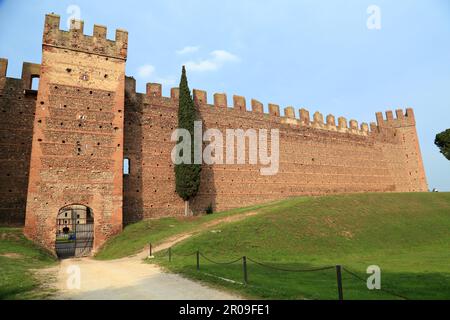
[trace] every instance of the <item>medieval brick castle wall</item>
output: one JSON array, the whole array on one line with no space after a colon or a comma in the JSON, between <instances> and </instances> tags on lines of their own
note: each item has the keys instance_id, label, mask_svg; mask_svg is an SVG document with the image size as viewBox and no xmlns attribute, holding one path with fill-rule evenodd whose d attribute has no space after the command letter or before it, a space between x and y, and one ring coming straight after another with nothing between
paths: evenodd
<instances>
[{"instance_id":1,"label":"medieval brick castle wall","mask_svg":"<svg viewBox=\"0 0 450 320\"><path fill-rule=\"evenodd\" d=\"M59 30L59 16L46 15L41 65L25 63L22 79L6 78L7 60L0 60L1 156L0 224L25 224L25 234L53 250L56 215L62 207L72 204L84 204L92 209L95 222L94 248L98 248L107 238L121 230L122 224L150 218L184 214L184 204L175 191L171 135L177 127L178 88L171 89L171 97L163 97L161 84L147 84L147 93L137 93L135 79L124 76L127 51L127 32L117 29L115 41L106 40L106 27L95 26L93 36L83 35L83 22L73 21L70 32ZM386 113L386 119L380 112L376 114L377 123L358 125L357 121L328 115L326 119L318 112L311 116L307 110L301 109L297 118L293 107L285 108L282 114L278 105L269 104L269 114L264 113L262 104L255 100L251 100L251 112L244 97L234 96L230 108L225 94L214 94L214 104L208 104L206 91L194 90L193 96L205 129L280 129L280 163L278 175L261 176L258 165L203 165L200 191L191 204L195 211L202 211L212 203L215 210L223 210L296 196L360 192L405 192L428 191L412 109ZM123 176L123 158L130 159L130 174ZM32 77L40 77L38 92L30 90Z\"/></svg>"},{"instance_id":2,"label":"medieval brick castle wall","mask_svg":"<svg viewBox=\"0 0 450 320\"><path fill-rule=\"evenodd\" d=\"M216 128L224 132L226 128L257 129L279 128L280 132L280 165L278 174L271 176L261 176L258 165L203 165L200 190L193 202L194 210L203 211L210 203L218 211L301 195L316 195L337 193L376 192L405 192L428 191L418 143L413 109L397 110L395 119L392 112L388 111L384 120L382 113L377 113L378 124L372 123L370 127L364 123L360 127L354 119L349 122L344 118L339 118L337 125L334 115L328 115L325 122L322 115L317 111L311 119L308 111L304 109L299 110L300 117L296 119L293 107L284 108L284 116L280 115L279 105L269 105L269 114L263 113L263 105L254 99L251 104L252 110L247 111L245 98L238 96L233 96L233 107L228 107L226 94L214 94L214 104L208 104L206 91L194 90L193 94L204 129ZM124 221L131 222L142 219L183 213L183 202L174 191L174 176L170 153L174 144L169 138L177 124L178 92L176 88L171 90L171 97L162 97L160 84L147 84L147 94L135 93L135 79L127 78L125 106L125 144L124 155L131 162L131 174L124 179Z\"/></svg>"},{"instance_id":3,"label":"medieval brick castle wall","mask_svg":"<svg viewBox=\"0 0 450 320\"><path fill-rule=\"evenodd\" d=\"M7 65L8 61L5 59L0 59L0 144L1 148L0 157L0 224L15 225L23 225L25 220L25 213L30 163L31 148L33 133L33 127L36 98L37 93L31 89L31 78L39 76L40 70L40 65L25 62L23 65L22 78L20 79L6 78Z\"/></svg>"}]
</instances>

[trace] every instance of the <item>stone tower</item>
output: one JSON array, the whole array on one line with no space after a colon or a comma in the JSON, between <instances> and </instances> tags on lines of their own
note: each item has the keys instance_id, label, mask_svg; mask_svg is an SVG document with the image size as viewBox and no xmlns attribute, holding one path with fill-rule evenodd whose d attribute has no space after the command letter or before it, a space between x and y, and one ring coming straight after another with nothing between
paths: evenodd
<instances>
[{"instance_id":1,"label":"stone tower","mask_svg":"<svg viewBox=\"0 0 450 320\"><path fill-rule=\"evenodd\" d=\"M94 25L93 36L83 35L83 21L72 20L69 32L60 30L60 17L53 14L46 15L43 39L42 60L34 123L25 224L25 235L53 251L55 247L56 220L59 211L66 206L81 205L89 207L94 219L94 251L102 245L107 238L121 231L122 227L123 178L123 147L125 68L127 54L128 32L116 29L115 41L108 40L106 27Z\"/></svg>"},{"instance_id":2,"label":"stone tower","mask_svg":"<svg viewBox=\"0 0 450 320\"><path fill-rule=\"evenodd\" d=\"M396 191L403 192L428 192L428 186L425 172L417 133L415 116L412 108L407 108L405 113L400 109L395 110L395 117L392 111L385 112L386 120L381 112L376 112L378 131L382 133L387 133L393 136L397 143L396 147L388 147L384 146L386 158L391 168L392 176L396 186Z\"/></svg>"}]
</instances>

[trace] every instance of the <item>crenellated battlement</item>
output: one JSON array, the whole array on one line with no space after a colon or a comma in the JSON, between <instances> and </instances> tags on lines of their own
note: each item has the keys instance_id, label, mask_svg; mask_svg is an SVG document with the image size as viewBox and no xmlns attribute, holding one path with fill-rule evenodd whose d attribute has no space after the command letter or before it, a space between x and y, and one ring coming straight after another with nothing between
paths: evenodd
<instances>
[{"instance_id":1,"label":"crenellated battlement","mask_svg":"<svg viewBox=\"0 0 450 320\"><path fill-rule=\"evenodd\" d=\"M267 114L269 116L281 118L281 122L292 125L305 126L323 130L327 130L360 135L369 135L369 126L367 123L363 123L359 126L357 120L352 120L348 123L346 119L342 117L340 119L339 125L336 126L334 115L329 115L326 117L327 121L325 123L323 115L319 112L315 112L311 121L309 111L303 108L298 111L298 116L297 118L295 108L291 106L285 107L283 110L283 116L279 105L272 103L268 103L268 113L264 112L264 105L259 101L255 99L251 99L251 111L247 110L245 97L233 95L233 105L229 108L239 111ZM207 100L207 94L204 90L193 89L193 98L197 105L208 105ZM214 104L209 106L220 108L227 107L227 95L223 93L216 93L214 96Z\"/></svg>"},{"instance_id":2,"label":"crenellated battlement","mask_svg":"<svg viewBox=\"0 0 450 320\"><path fill-rule=\"evenodd\" d=\"M302 127L310 127L316 129L366 136L370 134L380 134L380 127L373 123L369 124L365 123L358 124L358 121L352 119L349 121L344 117L339 117L337 124L335 115L329 114L324 118L323 114L317 111L313 115L312 120L310 117L310 112L304 108L298 109L298 116L297 118L295 108L291 106L285 107L282 115L280 111L280 106L273 103L268 104L268 112L264 112L264 105L259 101L255 99L251 99L251 110L247 110L246 98L238 95L233 95L233 105L228 107L228 99L226 93L215 93L213 96L213 104L208 104L208 94L205 90L194 89L192 92L193 100L197 106L206 106L220 108L227 108L242 112L262 114L271 117L280 118L281 123ZM139 93L150 98L163 98L167 99L178 100L179 96L179 88L171 88L171 92L170 97L163 97L162 92L162 85L157 83L146 83L146 93ZM128 92L136 94L136 82L134 78L130 77L126 77L126 87ZM411 109L408 114L413 114ZM405 115L404 120L409 118Z\"/></svg>"},{"instance_id":3,"label":"crenellated battlement","mask_svg":"<svg viewBox=\"0 0 450 320\"><path fill-rule=\"evenodd\" d=\"M193 100L197 106L205 106L221 108L227 108L242 112L251 112L281 119L281 123L318 129L365 136L372 135L377 135L383 132L384 136L388 132L393 134L390 129L415 125L415 121L413 109L407 108L405 114L402 109L396 110L395 114L391 111L386 111L386 120L381 112L376 112L376 117L377 123L373 122L369 124L364 122L360 124L354 119L348 120L344 117L337 117L329 113L326 117L321 113L316 111L311 118L309 109L302 108L298 110L298 117L296 114L295 108L291 106L285 107L282 116L279 105L272 103L267 104L268 112L265 112L263 103L255 99L251 99L251 110L247 110L246 98L238 95L233 95L232 102L232 106L228 106L228 101L227 94L223 93L217 93L213 94L213 104L208 104L208 95L206 91L193 88L192 92ZM157 83L147 83L145 96L153 98L162 98L178 100L179 96L179 88L171 88L170 97L163 97L162 92L162 85ZM126 77L127 89L136 95L136 83L135 79L131 77Z\"/></svg>"},{"instance_id":4,"label":"crenellated battlement","mask_svg":"<svg viewBox=\"0 0 450 320\"><path fill-rule=\"evenodd\" d=\"M7 74L8 60L4 58L0 58L0 78L5 78Z\"/></svg>"},{"instance_id":5,"label":"crenellated battlement","mask_svg":"<svg viewBox=\"0 0 450 320\"><path fill-rule=\"evenodd\" d=\"M39 64L27 62L23 62L22 69L21 78L13 78L7 77L8 59L4 58L0 58L0 79L5 78L22 81L22 88L25 89L30 90L32 86L32 79L40 77L41 70L41 65Z\"/></svg>"},{"instance_id":6,"label":"crenellated battlement","mask_svg":"<svg viewBox=\"0 0 450 320\"><path fill-rule=\"evenodd\" d=\"M386 119L384 119L382 112L377 112L376 115L377 123L380 128L384 127L395 128L404 127L415 126L415 118L414 113L412 108L407 108L405 114L402 109L397 109L395 112L395 119L393 111L386 111L385 116L386 114Z\"/></svg>"},{"instance_id":7,"label":"crenellated battlement","mask_svg":"<svg viewBox=\"0 0 450 320\"><path fill-rule=\"evenodd\" d=\"M128 40L128 32L124 30L118 29L116 30L115 39L114 41L106 38L107 32L107 27L99 25L94 25L92 36L83 34L84 28L84 22L81 20L71 20L69 31L60 30L60 16L53 14L47 14L45 18L45 22L43 38L43 46L62 48L89 53L120 59L126 60L127 56Z\"/></svg>"}]
</instances>

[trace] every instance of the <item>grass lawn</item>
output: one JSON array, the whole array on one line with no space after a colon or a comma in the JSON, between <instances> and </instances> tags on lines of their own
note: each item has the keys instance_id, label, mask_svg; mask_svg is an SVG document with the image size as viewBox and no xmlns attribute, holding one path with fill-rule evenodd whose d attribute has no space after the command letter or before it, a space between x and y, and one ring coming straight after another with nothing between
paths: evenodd
<instances>
[{"instance_id":1,"label":"grass lawn","mask_svg":"<svg viewBox=\"0 0 450 320\"><path fill-rule=\"evenodd\" d=\"M413 193L407 194L366 194L331 196L312 198L297 198L258 208L260 214L241 221L214 227L215 232L205 231L179 244L172 248L172 262L168 263L167 252L160 253L150 263L157 263L175 272L252 297L283 299L337 299L336 274L334 269L324 271L303 273L277 271L248 261L248 286L232 283L216 278L221 277L239 282L243 282L242 261L229 265L216 265L200 257L201 271L196 271L196 255L184 256L199 250L207 257L219 262L229 261L245 256L277 268L292 269L312 268L340 264L364 279L368 277L366 270L369 265L378 265L381 269L381 289L389 290L411 299L450 299L450 193ZM343 276L344 299L400 299L384 291L369 291L364 282L344 271ZM168 221L160 221L167 226L157 231L155 237L162 239L162 234L176 228L185 228L180 225L167 230Z\"/></svg>"},{"instance_id":2,"label":"grass lawn","mask_svg":"<svg viewBox=\"0 0 450 320\"><path fill-rule=\"evenodd\" d=\"M95 256L95 259L102 260L109 260L123 258L140 252L144 247L150 243L154 245L169 237L186 232L191 232L202 225L212 221L253 211L258 210L268 205L259 205L251 207L237 209L224 212L187 218L181 217L164 218L142 221L128 226L118 235L107 242L99 251Z\"/></svg>"},{"instance_id":3,"label":"grass lawn","mask_svg":"<svg viewBox=\"0 0 450 320\"><path fill-rule=\"evenodd\" d=\"M6 228L0 227L0 299L38 299L47 297L51 292L47 289L42 289L41 284L31 269L38 269L48 267L56 263L56 259L47 252L39 248L23 236L22 229L16 228Z\"/></svg>"}]
</instances>

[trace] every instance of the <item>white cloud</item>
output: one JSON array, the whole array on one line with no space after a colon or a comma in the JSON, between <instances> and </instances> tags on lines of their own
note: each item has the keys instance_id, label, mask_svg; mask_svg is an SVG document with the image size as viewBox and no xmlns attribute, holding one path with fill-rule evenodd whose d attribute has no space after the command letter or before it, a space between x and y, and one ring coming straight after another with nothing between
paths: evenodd
<instances>
[{"instance_id":1,"label":"white cloud","mask_svg":"<svg viewBox=\"0 0 450 320\"><path fill-rule=\"evenodd\" d=\"M182 49L175 52L178 54L181 55L198 52L199 48L198 46L187 46Z\"/></svg>"},{"instance_id":2,"label":"white cloud","mask_svg":"<svg viewBox=\"0 0 450 320\"><path fill-rule=\"evenodd\" d=\"M145 65L143 65L138 68L138 73L139 77L143 78L147 78L151 77L154 73L155 72L155 68L153 65L147 64Z\"/></svg>"},{"instance_id":3,"label":"white cloud","mask_svg":"<svg viewBox=\"0 0 450 320\"><path fill-rule=\"evenodd\" d=\"M218 64L210 60L203 60L199 61L189 61L185 63L184 64L187 70L192 71L202 72L209 71L215 71L219 68Z\"/></svg>"},{"instance_id":4,"label":"white cloud","mask_svg":"<svg viewBox=\"0 0 450 320\"><path fill-rule=\"evenodd\" d=\"M189 71L200 72L215 71L221 68L225 63L238 62L240 61L239 57L231 53L224 50L215 50L210 53L210 57L206 59L202 59L195 61L188 61L184 64Z\"/></svg>"},{"instance_id":5,"label":"white cloud","mask_svg":"<svg viewBox=\"0 0 450 320\"><path fill-rule=\"evenodd\" d=\"M211 53L211 54L217 62L235 62L239 61L239 58L235 55L231 53L224 50L216 50Z\"/></svg>"},{"instance_id":6,"label":"white cloud","mask_svg":"<svg viewBox=\"0 0 450 320\"><path fill-rule=\"evenodd\" d=\"M149 64L145 64L145 65L140 66L137 71L138 76L142 79L146 81L157 83L159 83L163 85L171 86L176 84L176 81L174 77L170 76L165 77L161 77L157 74L156 69L153 65Z\"/></svg>"}]
</instances>

